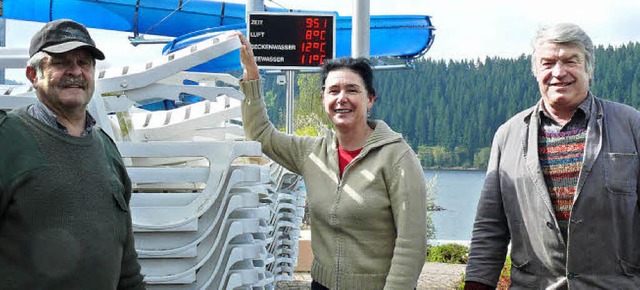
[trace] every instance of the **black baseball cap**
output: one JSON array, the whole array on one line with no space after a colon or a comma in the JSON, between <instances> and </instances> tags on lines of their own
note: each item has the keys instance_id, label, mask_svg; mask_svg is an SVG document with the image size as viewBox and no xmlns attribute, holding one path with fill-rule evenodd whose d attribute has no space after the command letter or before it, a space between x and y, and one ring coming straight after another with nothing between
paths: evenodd
<instances>
[{"instance_id":1,"label":"black baseball cap","mask_svg":"<svg viewBox=\"0 0 640 290\"><path fill-rule=\"evenodd\" d=\"M39 31L32 37L29 52L30 57L40 51L44 51L50 53L64 53L80 47L87 47L95 59L102 60L106 59L103 52L98 49L85 26L79 23L69 19L60 19L49 22Z\"/></svg>"}]
</instances>

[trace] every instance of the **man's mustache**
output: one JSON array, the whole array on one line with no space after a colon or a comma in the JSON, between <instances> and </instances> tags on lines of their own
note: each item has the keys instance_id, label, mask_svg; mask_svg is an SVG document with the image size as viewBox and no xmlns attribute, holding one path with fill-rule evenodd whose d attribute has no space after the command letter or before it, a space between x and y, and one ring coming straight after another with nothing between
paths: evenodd
<instances>
[{"instance_id":1,"label":"man's mustache","mask_svg":"<svg viewBox=\"0 0 640 290\"><path fill-rule=\"evenodd\" d=\"M61 87L74 86L78 86L82 88L86 88L87 86L86 82L85 82L84 78L80 77L78 78L67 78L60 81L59 86Z\"/></svg>"}]
</instances>

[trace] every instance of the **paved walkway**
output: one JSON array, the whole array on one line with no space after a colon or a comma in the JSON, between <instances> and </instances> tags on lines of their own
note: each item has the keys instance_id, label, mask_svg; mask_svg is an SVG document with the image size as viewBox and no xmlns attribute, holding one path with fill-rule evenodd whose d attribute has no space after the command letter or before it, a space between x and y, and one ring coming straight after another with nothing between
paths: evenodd
<instances>
[{"instance_id":1,"label":"paved walkway","mask_svg":"<svg viewBox=\"0 0 640 290\"><path fill-rule=\"evenodd\" d=\"M434 289L441 290L446 290L457 289L458 283L462 278L466 265L439 263L425 263L420 276L417 289L420 290ZM311 278L309 273L295 273L293 281L280 281L276 286L276 290L309 290L310 286Z\"/></svg>"},{"instance_id":2,"label":"paved walkway","mask_svg":"<svg viewBox=\"0 0 640 290\"><path fill-rule=\"evenodd\" d=\"M425 263L420 276L417 289L433 289L444 290L457 289L459 280L461 282L466 266L467 265L461 264L433 263Z\"/></svg>"}]
</instances>

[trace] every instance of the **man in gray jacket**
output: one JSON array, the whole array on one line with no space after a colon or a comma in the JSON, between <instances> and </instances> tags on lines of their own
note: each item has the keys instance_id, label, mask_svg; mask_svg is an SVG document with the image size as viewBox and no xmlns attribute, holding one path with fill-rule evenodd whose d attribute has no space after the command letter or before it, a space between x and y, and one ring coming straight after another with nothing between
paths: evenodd
<instances>
[{"instance_id":1,"label":"man in gray jacket","mask_svg":"<svg viewBox=\"0 0 640 290\"><path fill-rule=\"evenodd\" d=\"M494 289L498 281L508 248L511 242L511 289L640 289L640 205L638 200L640 129L640 113L632 107L596 98L588 89L592 81L595 61L592 41L580 27L571 23L543 27L538 31L533 43L532 68L542 97L537 105L517 114L498 129L494 137L486 178L477 210L466 274L466 289Z\"/></svg>"}]
</instances>

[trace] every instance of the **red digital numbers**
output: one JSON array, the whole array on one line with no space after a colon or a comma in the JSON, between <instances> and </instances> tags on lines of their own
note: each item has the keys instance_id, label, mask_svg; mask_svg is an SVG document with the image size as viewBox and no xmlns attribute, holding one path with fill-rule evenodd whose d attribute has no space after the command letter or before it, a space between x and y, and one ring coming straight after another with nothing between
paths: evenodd
<instances>
[{"instance_id":1,"label":"red digital numbers","mask_svg":"<svg viewBox=\"0 0 640 290\"><path fill-rule=\"evenodd\" d=\"M305 19L307 29L323 29L327 28L327 21L326 19L322 19L315 17L309 17Z\"/></svg>"},{"instance_id":2,"label":"red digital numbers","mask_svg":"<svg viewBox=\"0 0 640 290\"><path fill-rule=\"evenodd\" d=\"M309 42L303 42L301 46L301 52L306 53L318 52L325 53L326 51L326 41L318 42L320 41L311 41Z\"/></svg>"},{"instance_id":3,"label":"red digital numbers","mask_svg":"<svg viewBox=\"0 0 640 290\"><path fill-rule=\"evenodd\" d=\"M300 59L302 65L320 65L326 57L326 36L327 20L317 17L306 17L305 20L304 39L301 44Z\"/></svg>"},{"instance_id":4,"label":"red digital numbers","mask_svg":"<svg viewBox=\"0 0 640 290\"><path fill-rule=\"evenodd\" d=\"M326 31L324 30L311 30L307 29L305 32L305 40L315 40L317 39L326 40Z\"/></svg>"}]
</instances>

